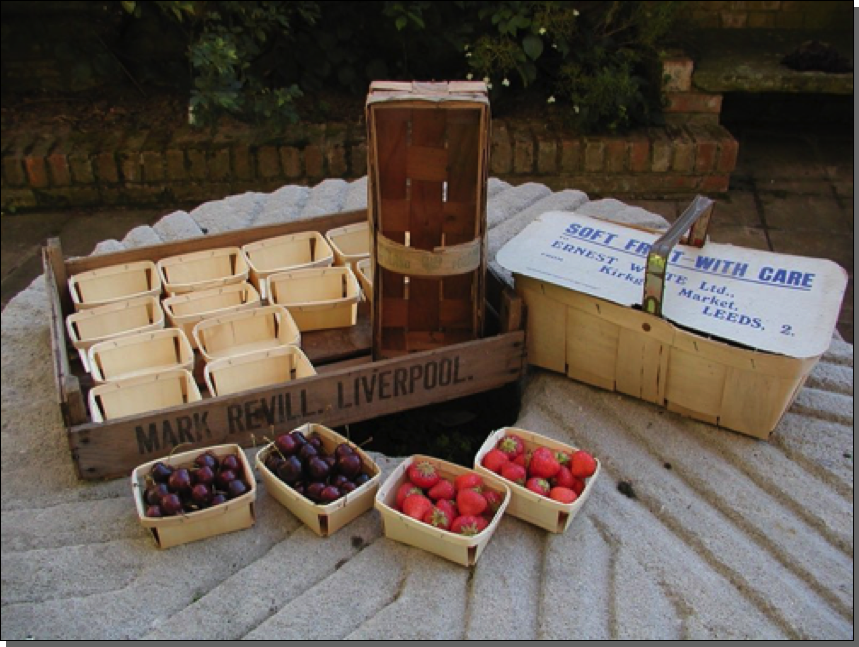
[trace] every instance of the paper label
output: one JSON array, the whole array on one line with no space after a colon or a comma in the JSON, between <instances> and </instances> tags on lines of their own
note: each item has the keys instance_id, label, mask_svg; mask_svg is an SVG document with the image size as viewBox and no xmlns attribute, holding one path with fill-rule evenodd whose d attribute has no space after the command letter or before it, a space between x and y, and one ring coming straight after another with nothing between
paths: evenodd
<instances>
[{"instance_id":1,"label":"paper label","mask_svg":"<svg viewBox=\"0 0 859 647\"><path fill-rule=\"evenodd\" d=\"M758 349L800 358L819 356L829 347L847 282L846 272L838 265L828 260L787 255L707 242L702 249L678 244L672 251L667 264L662 317L679 325ZM586 216L561 212L550 212L540 216L498 252L497 261L508 270L627 306L641 305L647 256L650 246L659 236Z\"/></svg>"},{"instance_id":2,"label":"paper label","mask_svg":"<svg viewBox=\"0 0 859 647\"><path fill-rule=\"evenodd\" d=\"M475 270L480 266L481 256L481 239L476 239L466 243L445 247L440 247L430 251L404 246L377 233L376 250L376 260L381 267L404 275L438 277L459 275Z\"/></svg>"}]
</instances>

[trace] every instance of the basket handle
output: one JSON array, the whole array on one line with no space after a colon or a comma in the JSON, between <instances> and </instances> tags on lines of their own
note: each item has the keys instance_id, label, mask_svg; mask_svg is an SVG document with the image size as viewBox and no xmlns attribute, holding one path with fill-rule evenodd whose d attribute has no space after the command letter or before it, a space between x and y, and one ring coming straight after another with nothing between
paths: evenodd
<instances>
[{"instance_id":1,"label":"basket handle","mask_svg":"<svg viewBox=\"0 0 859 647\"><path fill-rule=\"evenodd\" d=\"M710 219L715 205L714 200L698 195L677 220L651 247L648 254L646 266L642 306L644 311L655 316L661 316L667 263L672 250L688 230L688 235L683 242L696 247L702 247L705 241Z\"/></svg>"}]
</instances>

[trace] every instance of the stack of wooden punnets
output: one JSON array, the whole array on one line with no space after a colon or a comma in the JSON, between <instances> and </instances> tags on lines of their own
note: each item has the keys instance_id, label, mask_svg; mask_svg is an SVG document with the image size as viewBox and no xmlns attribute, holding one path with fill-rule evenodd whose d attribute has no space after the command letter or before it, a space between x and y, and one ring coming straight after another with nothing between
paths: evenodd
<instances>
[{"instance_id":1,"label":"stack of wooden punnets","mask_svg":"<svg viewBox=\"0 0 859 647\"><path fill-rule=\"evenodd\" d=\"M302 331L354 326L360 291L350 265L370 253L361 254L361 223L326 232L306 231L254 241L239 247L221 247L101 268L72 275L67 282L76 312L66 318L67 331L95 385L88 396L91 417L96 422L199 401L203 397L197 385L204 381L213 397L316 375L316 371L300 347ZM201 380L195 370L198 358L205 364ZM335 254L327 240L339 242L335 266Z\"/></svg>"}]
</instances>

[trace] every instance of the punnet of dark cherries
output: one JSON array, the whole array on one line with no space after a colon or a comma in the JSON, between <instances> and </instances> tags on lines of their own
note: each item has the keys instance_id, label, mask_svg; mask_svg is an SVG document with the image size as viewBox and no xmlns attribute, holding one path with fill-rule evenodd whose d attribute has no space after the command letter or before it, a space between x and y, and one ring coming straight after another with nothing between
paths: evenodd
<instances>
[{"instance_id":1,"label":"punnet of dark cherries","mask_svg":"<svg viewBox=\"0 0 859 647\"><path fill-rule=\"evenodd\" d=\"M194 512L215 506L236 498L250 491L250 487L241 461L237 455L231 454L218 457L209 450L198 455L190 465L173 467L163 462L155 462L146 478L146 487L143 494L147 517L167 517Z\"/></svg>"},{"instance_id":2,"label":"punnet of dark cherries","mask_svg":"<svg viewBox=\"0 0 859 647\"><path fill-rule=\"evenodd\" d=\"M306 436L300 431L296 430L277 437L264 461L265 466L282 481L295 491L314 503L324 505L333 502L351 492L370 480L370 475L364 470L361 458L352 446L345 442L337 445L331 454L325 451L321 437L314 432Z\"/></svg>"}]
</instances>

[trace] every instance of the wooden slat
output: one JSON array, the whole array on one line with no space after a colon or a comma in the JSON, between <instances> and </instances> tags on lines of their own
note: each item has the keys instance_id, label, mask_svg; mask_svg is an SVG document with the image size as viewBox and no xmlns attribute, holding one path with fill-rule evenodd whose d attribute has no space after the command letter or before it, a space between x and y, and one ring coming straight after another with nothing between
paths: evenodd
<instances>
[{"instance_id":1,"label":"wooden slat","mask_svg":"<svg viewBox=\"0 0 859 647\"><path fill-rule=\"evenodd\" d=\"M434 181L411 178L410 246L424 250L432 250L442 244L442 212L443 182L447 174L443 173ZM440 280L412 277L409 286L409 312L408 331L436 331L439 327ZM440 110L414 111L413 115L411 147L421 149L423 156L431 148L443 150L446 124L446 111Z\"/></svg>"},{"instance_id":2,"label":"wooden slat","mask_svg":"<svg viewBox=\"0 0 859 647\"><path fill-rule=\"evenodd\" d=\"M381 199L381 213L384 214L384 231L388 237L403 243L404 238L403 234L409 230L410 209L411 210L409 201L405 199Z\"/></svg>"},{"instance_id":3,"label":"wooden slat","mask_svg":"<svg viewBox=\"0 0 859 647\"><path fill-rule=\"evenodd\" d=\"M273 387L268 387L221 398L214 398L145 415L97 424L90 423L69 429L69 440L82 476L89 479L124 477L137 465L169 454L178 443L187 443L188 450L226 443L237 443L246 447L263 442L263 437L290 430L306 422L315 422L334 427L488 390L519 379L525 371L524 335L522 331L364 365L357 365Z\"/></svg>"},{"instance_id":4,"label":"wooden slat","mask_svg":"<svg viewBox=\"0 0 859 647\"><path fill-rule=\"evenodd\" d=\"M414 182L415 180L440 183L448 180L448 151L444 148L437 145L420 146L412 144L408 150L406 174ZM413 138L418 134L419 122L424 119L417 115L425 115L435 117L439 115L443 117L444 113L438 112L421 111L416 113L415 120L415 130L413 134Z\"/></svg>"},{"instance_id":5,"label":"wooden slat","mask_svg":"<svg viewBox=\"0 0 859 647\"><path fill-rule=\"evenodd\" d=\"M372 330L370 316L370 308L367 302L358 303L358 311L356 325L347 327L304 332L301 337L301 348L310 361L314 368L352 358L369 356L372 348Z\"/></svg>"}]
</instances>

